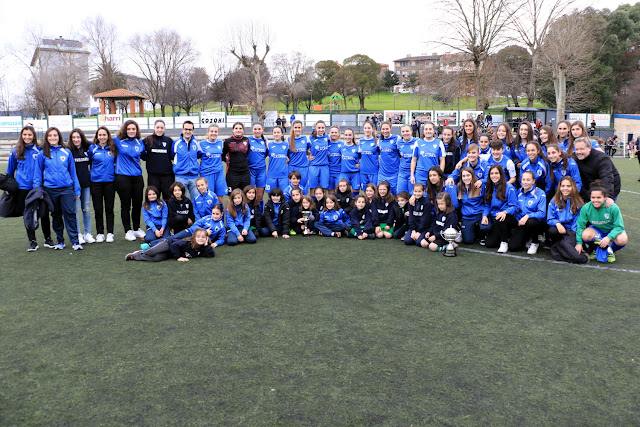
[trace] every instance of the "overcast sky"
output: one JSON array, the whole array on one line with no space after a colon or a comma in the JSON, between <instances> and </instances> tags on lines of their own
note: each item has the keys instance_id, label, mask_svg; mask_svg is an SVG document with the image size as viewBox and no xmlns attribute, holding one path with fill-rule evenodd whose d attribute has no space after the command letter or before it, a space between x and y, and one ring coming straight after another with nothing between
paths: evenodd
<instances>
[{"instance_id":1,"label":"overcast sky","mask_svg":"<svg viewBox=\"0 0 640 427\"><path fill-rule=\"evenodd\" d=\"M210 67L214 50L220 47L226 32L236 23L256 19L268 25L274 36L272 53L284 53L290 51L301 51L316 61L327 59L342 61L346 58L357 53L367 54L379 63L388 63L393 71L393 61L409 54L416 55L435 52L444 53L445 49L429 41L437 40L441 32L438 24L442 1L432 0L395 2L389 1L343 1L329 0L317 2L269 2L253 0L231 1L154 2L117 0L86 2L32 0L28 1L0 0L0 40L2 45L20 46L25 35L25 29L31 26L41 26L45 36L77 39L83 19L101 14L105 20L117 26L120 40L126 42L136 33L145 33L161 27L174 29L191 40L201 56L200 66ZM605 8L614 9L628 0L577 0L576 5L582 8L591 5L599 9ZM14 86L18 86L26 77L12 66L8 71L6 58L3 72L9 75Z\"/></svg>"}]
</instances>

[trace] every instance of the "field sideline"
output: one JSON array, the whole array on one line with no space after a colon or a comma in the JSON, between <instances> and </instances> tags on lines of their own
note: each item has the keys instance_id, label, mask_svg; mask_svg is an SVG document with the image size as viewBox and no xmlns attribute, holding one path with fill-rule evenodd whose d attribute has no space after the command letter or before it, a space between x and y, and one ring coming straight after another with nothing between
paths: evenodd
<instances>
[{"instance_id":1,"label":"field sideline","mask_svg":"<svg viewBox=\"0 0 640 427\"><path fill-rule=\"evenodd\" d=\"M584 267L536 260L552 261L547 249L532 257L525 252L503 256L477 245L462 249L454 259L394 241L359 241L329 238L260 239L257 244L218 248L214 260L154 263L124 262L124 255L139 243L125 241L116 205L116 243L86 245L83 251L41 249L30 254L21 218L0 219L0 425L166 425L370 425L481 424L504 425L556 424L633 425L640 423L640 280L640 171L637 160L615 159L624 189L618 200L631 241L612 264L591 263Z\"/></svg>"}]
</instances>

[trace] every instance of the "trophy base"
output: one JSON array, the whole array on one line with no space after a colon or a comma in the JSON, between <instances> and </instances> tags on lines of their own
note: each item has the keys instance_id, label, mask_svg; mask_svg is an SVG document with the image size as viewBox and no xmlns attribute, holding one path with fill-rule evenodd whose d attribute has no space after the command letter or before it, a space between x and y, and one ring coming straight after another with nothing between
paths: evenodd
<instances>
[{"instance_id":1,"label":"trophy base","mask_svg":"<svg viewBox=\"0 0 640 427\"><path fill-rule=\"evenodd\" d=\"M456 257L457 255L455 251L451 253L444 251L443 254L445 257Z\"/></svg>"},{"instance_id":2,"label":"trophy base","mask_svg":"<svg viewBox=\"0 0 640 427\"><path fill-rule=\"evenodd\" d=\"M453 244L449 243L445 248L444 252L443 250L443 255L446 257L453 257L457 256L456 249Z\"/></svg>"}]
</instances>

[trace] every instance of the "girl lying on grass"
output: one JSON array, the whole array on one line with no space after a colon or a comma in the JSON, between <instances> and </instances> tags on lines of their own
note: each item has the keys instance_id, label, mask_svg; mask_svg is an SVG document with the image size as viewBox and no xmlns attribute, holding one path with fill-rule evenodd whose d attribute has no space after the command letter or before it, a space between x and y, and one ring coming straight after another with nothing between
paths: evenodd
<instances>
[{"instance_id":1,"label":"girl lying on grass","mask_svg":"<svg viewBox=\"0 0 640 427\"><path fill-rule=\"evenodd\" d=\"M163 239L157 244L149 249L136 251L125 256L126 261L134 260L156 262L163 261L172 258L182 262L186 262L193 258L200 257L211 258L215 256L213 248L206 230L202 228L197 228L190 238L182 239Z\"/></svg>"}]
</instances>

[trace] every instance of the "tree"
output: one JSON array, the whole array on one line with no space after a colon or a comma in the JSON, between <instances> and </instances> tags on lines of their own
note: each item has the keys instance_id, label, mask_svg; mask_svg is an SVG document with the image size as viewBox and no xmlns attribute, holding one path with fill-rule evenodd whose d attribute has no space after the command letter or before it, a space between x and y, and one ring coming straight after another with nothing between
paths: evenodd
<instances>
[{"instance_id":1,"label":"tree","mask_svg":"<svg viewBox=\"0 0 640 427\"><path fill-rule=\"evenodd\" d=\"M209 82L209 77L205 69L201 67L188 67L178 71L172 86L172 99L175 105L185 110L186 114L190 115L193 107L204 102L207 96Z\"/></svg>"},{"instance_id":2,"label":"tree","mask_svg":"<svg viewBox=\"0 0 640 427\"><path fill-rule=\"evenodd\" d=\"M346 101L347 98L355 93L354 87L355 83L352 77L347 68L343 66L331 77L331 81L330 90L342 94Z\"/></svg>"},{"instance_id":3,"label":"tree","mask_svg":"<svg viewBox=\"0 0 640 427\"><path fill-rule=\"evenodd\" d=\"M550 70L554 88L557 114L558 119L564 118L567 100L567 83L573 81L578 81L588 76L594 71L596 63L593 59L593 55L597 48L594 28L590 24L584 12L576 12L561 16L552 23L548 33L544 39L541 51L542 65Z\"/></svg>"},{"instance_id":4,"label":"tree","mask_svg":"<svg viewBox=\"0 0 640 427\"><path fill-rule=\"evenodd\" d=\"M409 89L414 90L420 85L420 76L416 73L410 73L407 77L406 81L403 83L404 87Z\"/></svg>"},{"instance_id":5,"label":"tree","mask_svg":"<svg viewBox=\"0 0 640 427\"><path fill-rule=\"evenodd\" d=\"M291 52L293 53L275 55L273 61L274 65L273 67L275 83L273 87L274 93L279 100L285 103L285 107L289 109L289 104L293 104L294 112L298 103L306 97L312 87L313 73L313 60L307 57L301 52Z\"/></svg>"},{"instance_id":6,"label":"tree","mask_svg":"<svg viewBox=\"0 0 640 427\"><path fill-rule=\"evenodd\" d=\"M513 42L524 44L530 55L530 60L528 77L529 77L526 87L527 99L527 107L533 107L534 100L536 97L536 87L540 57L540 50L544 39L547 34L554 19L563 11L568 9L576 0L525 0L524 3L515 3L511 4L512 12L512 24L517 33L517 38L513 38Z\"/></svg>"},{"instance_id":7,"label":"tree","mask_svg":"<svg viewBox=\"0 0 640 427\"><path fill-rule=\"evenodd\" d=\"M266 118L264 110L264 88L263 75L265 74L266 66L265 60L271 48L271 35L268 28L255 22L251 22L246 24L238 26L232 29L228 36L228 49L232 55L236 57L240 65L251 73L254 78L255 88L255 110L258 121L264 122Z\"/></svg>"},{"instance_id":8,"label":"tree","mask_svg":"<svg viewBox=\"0 0 640 427\"><path fill-rule=\"evenodd\" d=\"M116 61L116 50L119 46L117 38L117 31L115 25L106 23L101 15L93 18L87 18L83 23L82 36L82 40L91 50L94 56L93 71L90 82L90 88L93 94L123 87L126 83L126 79L123 73L119 71Z\"/></svg>"},{"instance_id":9,"label":"tree","mask_svg":"<svg viewBox=\"0 0 640 427\"><path fill-rule=\"evenodd\" d=\"M171 89L171 85L177 73L181 68L189 66L195 58L196 54L189 39L184 39L174 30L159 29L151 33L143 35L137 34L132 38L129 44L132 54L132 59L144 78L144 86L143 91L153 105L155 114L155 105L160 104L162 117L165 115L165 108L169 101L169 93Z\"/></svg>"},{"instance_id":10,"label":"tree","mask_svg":"<svg viewBox=\"0 0 640 427\"><path fill-rule=\"evenodd\" d=\"M513 99L514 105L519 108L518 96L522 94L528 86L530 80L531 66L531 56L527 50L520 46L511 45L504 48L489 58L486 65L492 86L500 95Z\"/></svg>"},{"instance_id":11,"label":"tree","mask_svg":"<svg viewBox=\"0 0 640 427\"><path fill-rule=\"evenodd\" d=\"M357 54L345 59L343 67L351 78L353 85L353 89L360 102L360 109L365 110L365 101L366 95L372 92L376 87L378 83L378 76L380 72L380 65L371 58L366 55L361 54Z\"/></svg>"},{"instance_id":12,"label":"tree","mask_svg":"<svg viewBox=\"0 0 640 427\"><path fill-rule=\"evenodd\" d=\"M409 76L417 76L414 80L416 85L420 88L419 92L427 97L431 96L433 100L446 105L451 105L459 89L459 80L457 74L448 74L437 68L429 68L421 75L413 73Z\"/></svg>"},{"instance_id":13,"label":"tree","mask_svg":"<svg viewBox=\"0 0 640 427\"><path fill-rule=\"evenodd\" d=\"M331 95L333 91L331 89L333 81L333 78L340 69L340 65L335 61L329 60L324 60L316 63L314 68L315 70L313 84L313 98L321 101L324 98Z\"/></svg>"},{"instance_id":14,"label":"tree","mask_svg":"<svg viewBox=\"0 0 640 427\"><path fill-rule=\"evenodd\" d=\"M233 108L234 105L248 100L251 92L255 95L255 83L253 77L248 70L239 67L233 70L225 72L224 74L216 74L210 87L210 95L211 99L223 102L226 112L229 113L229 108Z\"/></svg>"},{"instance_id":15,"label":"tree","mask_svg":"<svg viewBox=\"0 0 640 427\"><path fill-rule=\"evenodd\" d=\"M397 74L394 72L390 70L386 70L383 74L382 79L382 87L389 91L396 85L400 85L400 80Z\"/></svg>"},{"instance_id":16,"label":"tree","mask_svg":"<svg viewBox=\"0 0 640 427\"><path fill-rule=\"evenodd\" d=\"M450 31L445 32L447 40L439 42L443 45L471 55L470 59L474 66L474 75L476 102L476 109L483 109L486 103L486 91L481 74L483 63L494 50L503 44L505 39L504 34L513 12L508 10L506 0L453 0L446 6L447 14L452 17L447 21Z\"/></svg>"}]
</instances>

